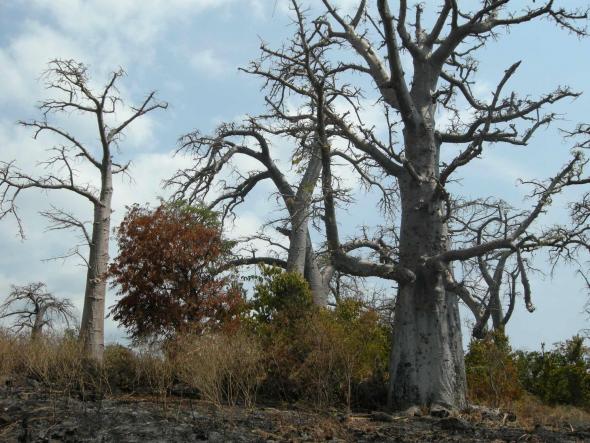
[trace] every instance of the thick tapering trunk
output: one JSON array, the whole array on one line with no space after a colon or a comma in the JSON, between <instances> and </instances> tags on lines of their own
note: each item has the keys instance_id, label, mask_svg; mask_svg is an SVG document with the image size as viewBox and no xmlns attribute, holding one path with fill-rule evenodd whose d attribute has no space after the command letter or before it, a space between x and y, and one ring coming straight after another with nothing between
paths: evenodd
<instances>
[{"instance_id":1,"label":"thick tapering trunk","mask_svg":"<svg viewBox=\"0 0 590 443\"><path fill-rule=\"evenodd\" d=\"M396 302L390 366L390 402L392 407L399 409L415 405L429 407L437 405L452 409L465 407L466 384L459 312L457 296L453 293L446 291L440 267L445 265L426 264L424 258L438 255L447 248L448 236L443 198L437 190L438 164L439 147L431 131L427 128L420 128L413 133L406 131L404 135L409 160L423 180L417 180L408 176L400 180L402 211L400 243L400 264L414 271L417 275L414 282L400 285Z\"/></svg>"},{"instance_id":2,"label":"thick tapering trunk","mask_svg":"<svg viewBox=\"0 0 590 443\"><path fill-rule=\"evenodd\" d=\"M100 204L95 204L92 237L90 248L85 295L80 334L85 354L97 362L102 363L104 347L104 331L105 301L107 278L107 269L109 257L110 220L111 216L111 204L113 191L112 182L112 175L109 167L103 174Z\"/></svg>"},{"instance_id":3,"label":"thick tapering trunk","mask_svg":"<svg viewBox=\"0 0 590 443\"><path fill-rule=\"evenodd\" d=\"M329 289L325 283L317 263L309 233L309 215L312 196L321 171L321 156L320 145L316 143L307 167L296 194L287 204L290 213L291 223L290 242L287 261L287 272L294 272L303 275L310 286L314 304L323 307L327 306Z\"/></svg>"},{"instance_id":4,"label":"thick tapering trunk","mask_svg":"<svg viewBox=\"0 0 590 443\"><path fill-rule=\"evenodd\" d=\"M31 331L31 339L33 340L37 340L42 334L43 324L43 318L45 315L45 310L41 310L36 313L34 322Z\"/></svg>"},{"instance_id":5,"label":"thick tapering trunk","mask_svg":"<svg viewBox=\"0 0 590 443\"><path fill-rule=\"evenodd\" d=\"M306 263L308 239L308 220L307 213L308 209L301 204L295 204L291 216L291 224L290 241L287 262L287 272L300 273L298 274L304 275Z\"/></svg>"},{"instance_id":6,"label":"thick tapering trunk","mask_svg":"<svg viewBox=\"0 0 590 443\"><path fill-rule=\"evenodd\" d=\"M460 322L457 298L454 294L444 291L440 277L426 274L419 277L415 283L400 288L396 302L391 361L390 403L393 408L402 409L416 405L430 407L438 405L451 409L460 409L464 407L466 386Z\"/></svg>"}]
</instances>

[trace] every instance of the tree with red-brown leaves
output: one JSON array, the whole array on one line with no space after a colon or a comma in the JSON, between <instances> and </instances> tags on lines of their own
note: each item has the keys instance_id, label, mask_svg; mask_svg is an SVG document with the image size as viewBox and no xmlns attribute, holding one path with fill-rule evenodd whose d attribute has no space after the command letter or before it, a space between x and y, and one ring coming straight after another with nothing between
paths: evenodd
<instances>
[{"instance_id":1,"label":"tree with red-brown leaves","mask_svg":"<svg viewBox=\"0 0 590 443\"><path fill-rule=\"evenodd\" d=\"M117 231L119 253L109 268L112 287L117 287L120 298L111 309L112 317L126 328L129 335L135 340L157 337L169 337L180 332L201 333L205 331L234 327L238 320L238 315L243 304L241 290L230 278L219 276L218 272L230 250L230 243L224 240L214 215L210 211L181 204L170 204L164 203L155 209L137 205L131 206Z\"/></svg>"}]
</instances>

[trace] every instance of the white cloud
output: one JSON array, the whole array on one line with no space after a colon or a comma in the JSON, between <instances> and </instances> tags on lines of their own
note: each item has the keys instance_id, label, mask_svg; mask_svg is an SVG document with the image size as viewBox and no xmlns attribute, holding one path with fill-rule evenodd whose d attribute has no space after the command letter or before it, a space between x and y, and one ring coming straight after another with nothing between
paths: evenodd
<instances>
[{"instance_id":1,"label":"white cloud","mask_svg":"<svg viewBox=\"0 0 590 443\"><path fill-rule=\"evenodd\" d=\"M190 64L196 71L211 77L214 77L226 74L232 70L233 68L230 63L223 59L215 52L211 49L203 49L192 54L189 58Z\"/></svg>"},{"instance_id":2,"label":"white cloud","mask_svg":"<svg viewBox=\"0 0 590 443\"><path fill-rule=\"evenodd\" d=\"M140 153L133 158L129 173L132 179L120 175L115 182L114 196L113 200L115 212L118 213L117 219L120 220L121 213L124 212L124 207L136 203L148 203L153 204L157 203L158 197L167 198L171 191L163 188L162 183L164 180L169 178L179 169L187 167L191 162L190 158L182 155L175 155L171 152L166 152L162 153Z\"/></svg>"},{"instance_id":3,"label":"white cloud","mask_svg":"<svg viewBox=\"0 0 590 443\"><path fill-rule=\"evenodd\" d=\"M344 16L354 14L360 4L360 0L332 0L331 4L338 10L339 14ZM292 0L274 0L272 3L273 8L284 14L292 14ZM320 6L315 12L324 13L325 9L323 5L320 1L308 0L303 3L303 10L315 7Z\"/></svg>"},{"instance_id":4,"label":"white cloud","mask_svg":"<svg viewBox=\"0 0 590 443\"><path fill-rule=\"evenodd\" d=\"M120 66L131 66L137 63L147 64L154 61L156 43L162 34L172 26L187 25L192 17L207 10L227 7L237 0L153 0L139 1L99 0L32 0L26 4L27 15L22 22L18 33L13 36L4 47L0 47L0 104L31 103L41 95L42 86L37 80L51 58L72 58L88 64L97 78L102 79L110 71ZM224 66L214 58L204 59L210 63L209 68L220 68Z\"/></svg>"},{"instance_id":5,"label":"white cloud","mask_svg":"<svg viewBox=\"0 0 590 443\"><path fill-rule=\"evenodd\" d=\"M97 0L34 0L33 4L45 13L50 15L64 31L77 35L94 39L107 37L111 35L120 35L133 40L124 42L128 44L134 42L142 44L152 42L163 28L174 22L181 22L185 23L192 17L209 9L224 8L237 0L147 0L143 1Z\"/></svg>"},{"instance_id":6,"label":"white cloud","mask_svg":"<svg viewBox=\"0 0 590 443\"><path fill-rule=\"evenodd\" d=\"M38 80L41 74L47 67L47 62L54 58L73 58L80 59L84 57L85 51L77 45L75 41L49 27L33 21L27 21L23 27L22 33L10 41L8 45L0 49L0 63L2 67L0 71L0 103L19 104L30 107L41 94L43 86Z\"/></svg>"}]
</instances>

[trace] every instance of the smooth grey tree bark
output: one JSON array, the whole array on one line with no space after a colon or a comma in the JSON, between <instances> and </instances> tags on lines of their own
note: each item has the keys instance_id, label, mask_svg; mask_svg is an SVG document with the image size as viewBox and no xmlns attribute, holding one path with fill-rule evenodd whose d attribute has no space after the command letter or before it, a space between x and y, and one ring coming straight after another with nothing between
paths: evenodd
<instances>
[{"instance_id":1,"label":"smooth grey tree bark","mask_svg":"<svg viewBox=\"0 0 590 443\"><path fill-rule=\"evenodd\" d=\"M109 258L109 245L111 220L113 188L112 163L109 150L107 148L100 167L101 179L101 186L99 203L94 203L92 237L89 246L89 254L84 303L80 332L80 338L83 343L85 353L97 361L102 361L104 348L104 326L107 273Z\"/></svg>"},{"instance_id":2,"label":"smooth grey tree bark","mask_svg":"<svg viewBox=\"0 0 590 443\"><path fill-rule=\"evenodd\" d=\"M34 130L34 139L44 132L59 137L63 144L50 149L52 156L44 163L49 172L42 176L33 176L19 170L13 162L2 162L0 169L0 200L2 207L0 218L11 213L16 217L22 234L22 224L16 210L15 201L21 192L28 189L64 190L88 200L93 205L93 218L91 232L87 231L86 224L65 211L56 208L44 213L53 224L51 229L73 228L81 231L89 251L86 259L76 247L70 255L82 256L88 268L80 333L85 353L95 361L102 363L104 344L104 320L110 226L113 191L113 175L127 173L129 163L122 165L113 162L114 150L126 128L138 118L156 109L165 109L168 104L156 102L154 92L149 93L139 107L131 107L131 116L117 123L111 123L122 104L115 84L125 73L121 70L113 73L102 90L97 93L90 90L87 66L72 60L52 60L45 75L47 89L56 91L61 97L44 101L40 106L44 120L19 123ZM72 111L91 116L96 122L99 142L97 147L85 145L78 136L47 121L49 114L67 113ZM97 169L99 182L97 189L90 184L77 182L74 161L80 159Z\"/></svg>"}]
</instances>

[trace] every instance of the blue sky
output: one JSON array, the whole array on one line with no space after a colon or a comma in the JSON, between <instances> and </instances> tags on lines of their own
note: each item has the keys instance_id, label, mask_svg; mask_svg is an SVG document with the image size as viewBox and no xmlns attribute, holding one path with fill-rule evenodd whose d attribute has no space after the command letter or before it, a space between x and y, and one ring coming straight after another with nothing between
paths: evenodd
<instances>
[{"instance_id":1,"label":"blue sky","mask_svg":"<svg viewBox=\"0 0 590 443\"><path fill-rule=\"evenodd\" d=\"M183 156L172 156L178 136L191 130L212 131L219 122L237 120L246 113L255 114L263 109L259 80L236 70L257 56L261 38L276 48L291 32L289 12L284 0L0 0L0 159L15 159L23 169L34 168L53 140L33 141L28 131L14 124L18 120L39 117L34 105L47 94L38 78L51 58L74 58L89 65L96 83L103 83L109 72L121 66L129 75L121 82L121 93L129 103L139 102L149 90L157 90L159 98L170 103L169 110L148 116L132 129L122 143L122 156L133 159L132 181L119 182L115 190L113 224L118 223L124 213L124 205L154 201L168 192L161 189L161 181L188 163ZM544 21L515 28L480 52L481 64L475 89L484 98L509 66L520 59L524 61L509 86L525 95L537 96L565 83L587 94L575 101L565 101L552 108L564 117L555 127L570 128L580 121L590 121L590 40L579 40ZM81 308L85 270L74 261L43 261L64 252L76 242L75 234L64 232L45 232L46 222L36 213L52 204L68 208L88 220L92 209L84 202L59 193L50 195L32 191L24 194L19 204L25 221L26 241L19 240L12 220L0 221L0 298L9 291L10 285L44 280L52 292L71 299ZM518 178L551 177L568 158L570 141L565 143L556 129L540 131L527 149L495 146L462 173L463 182L454 189L465 196L498 196L524 209L532 203L522 200L528 189L516 186ZM552 278L533 277L535 313L527 314L521 301L507 329L516 347L538 348L541 341L550 344L569 337L588 325L582 312L586 297L572 269L559 268ZM266 194L270 188L265 186L249 199L232 231L233 235L253 233L273 209ZM379 223L370 195L340 215L343 224L351 228ZM73 125L90 144L94 139L92 124L75 116L62 123ZM580 190L555 200L555 209L546 215L545 222L561 221L565 215L564 204ZM108 321L107 340L119 339L123 333ZM355 5L355 0L333 1L344 9ZM284 159L288 150L277 144L276 156ZM80 168L81 179L93 180L85 169ZM428 10L439 3L431 0L422 2ZM302 0L306 4L317 7L320 1ZM544 267L542 255L538 256L537 265ZM566 6L585 2L563 1ZM115 301L111 292L107 306Z\"/></svg>"}]
</instances>

